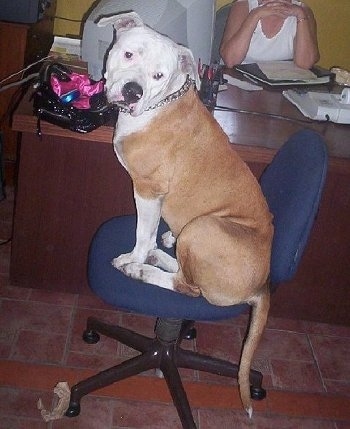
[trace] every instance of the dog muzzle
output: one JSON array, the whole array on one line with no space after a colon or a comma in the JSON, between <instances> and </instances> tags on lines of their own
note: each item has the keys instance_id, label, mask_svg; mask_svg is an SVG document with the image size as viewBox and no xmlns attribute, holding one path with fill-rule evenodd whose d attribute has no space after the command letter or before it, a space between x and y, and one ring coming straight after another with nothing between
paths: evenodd
<instances>
[{"instance_id":1,"label":"dog muzzle","mask_svg":"<svg viewBox=\"0 0 350 429\"><path fill-rule=\"evenodd\" d=\"M134 110L135 105L140 101L143 95L143 91L140 85L135 82L127 82L123 87L121 92L122 92L123 99L114 103L118 106L120 112L132 114ZM172 93L153 105L148 107L143 111L149 111L168 104L180 98L187 93L190 88L195 85L195 82L188 74L185 82L180 89Z\"/></svg>"},{"instance_id":2,"label":"dog muzzle","mask_svg":"<svg viewBox=\"0 0 350 429\"><path fill-rule=\"evenodd\" d=\"M134 82L127 82L122 89L122 94L124 98L124 102L127 104L131 104L136 103L142 98L143 94L143 90L141 86L138 83Z\"/></svg>"}]
</instances>

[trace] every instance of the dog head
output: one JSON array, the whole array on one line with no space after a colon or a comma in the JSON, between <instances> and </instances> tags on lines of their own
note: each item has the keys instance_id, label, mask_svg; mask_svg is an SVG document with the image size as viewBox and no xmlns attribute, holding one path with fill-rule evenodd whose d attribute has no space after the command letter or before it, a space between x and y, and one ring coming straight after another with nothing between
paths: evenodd
<instances>
[{"instance_id":1,"label":"dog head","mask_svg":"<svg viewBox=\"0 0 350 429\"><path fill-rule=\"evenodd\" d=\"M144 24L139 16L134 12L130 12L99 19L98 26L113 24L116 30L116 41L109 53L106 65L106 74L105 72L107 97L110 102L127 108L132 116L140 116L145 110L159 102L182 87L188 75L196 82L198 88L200 83L196 64L192 52L187 48L177 44L167 37L158 33Z\"/></svg>"}]
</instances>

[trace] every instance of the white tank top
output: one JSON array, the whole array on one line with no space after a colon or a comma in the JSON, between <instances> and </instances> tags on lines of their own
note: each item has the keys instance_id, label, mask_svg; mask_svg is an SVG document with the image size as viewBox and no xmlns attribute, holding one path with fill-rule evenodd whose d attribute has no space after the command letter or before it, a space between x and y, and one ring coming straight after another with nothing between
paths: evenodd
<instances>
[{"instance_id":1,"label":"white tank top","mask_svg":"<svg viewBox=\"0 0 350 429\"><path fill-rule=\"evenodd\" d=\"M266 37L262 29L261 21L259 20L256 28L252 36L250 46L245 58L241 63L253 63L261 61L270 61L289 60L293 59L294 53L294 39L296 34L297 24L296 17L289 17L285 19L280 31L273 37L271 38ZM250 11L258 6L258 0L248 0L249 10ZM302 3L296 0L292 0L293 4L301 5Z\"/></svg>"}]
</instances>

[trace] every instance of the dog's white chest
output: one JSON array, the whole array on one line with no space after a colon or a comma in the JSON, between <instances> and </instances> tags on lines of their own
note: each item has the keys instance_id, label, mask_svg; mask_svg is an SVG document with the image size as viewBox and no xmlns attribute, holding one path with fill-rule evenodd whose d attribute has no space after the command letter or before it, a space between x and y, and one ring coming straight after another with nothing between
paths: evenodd
<instances>
[{"instance_id":1,"label":"dog's white chest","mask_svg":"<svg viewBox=\"0 0 350 429\"><path fill-rule=\"evenodd\" d=\"M119 115L117 124L113 140L114 149L120 163L127 169L123 156L122 145L123 139L131 134L136 132L145 131L149 123L150 123L157 113L154 109L143 113L142 115L134 117L127 113L120 113Z\"/></svg>"}]
</instances>

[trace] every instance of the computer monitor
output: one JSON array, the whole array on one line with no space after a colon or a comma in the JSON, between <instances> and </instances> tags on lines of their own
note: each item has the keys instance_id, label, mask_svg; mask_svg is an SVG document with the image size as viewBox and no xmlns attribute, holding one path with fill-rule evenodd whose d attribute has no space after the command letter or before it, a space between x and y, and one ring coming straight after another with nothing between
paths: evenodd
<instances>
[{"instance_id":1,"label":"computer monitor","mask_svg":"<svg viewBox=\"0 0 350 429\"><path fill-rule=\"evenodd\" d=\"M43 18L48 9L51 5L55 6L56 1L50 0L0 0L0 21L6 21L18 23L24 23L31 24L35 23Z\"/></svg>"},{"instance_id":2,"label":"computer monitor","mask_svg":"<svg viewBox=\"0 0 350 429\"><path fill-rule=\"evenodd\" d=\"M82 44L82 59L88 63L88 71L93 79L98 80L102 78L106 57L106 52L113 40L113 26L97 27L96 20L100 17L133 10L138 13L145 23L157 31L168 36L177 42L190 48L196 60L200 59L203 64L210 64L214 29L215 13L215 0L101 0L89 15L84 25Z\"/></svg>"}]
</instances>

